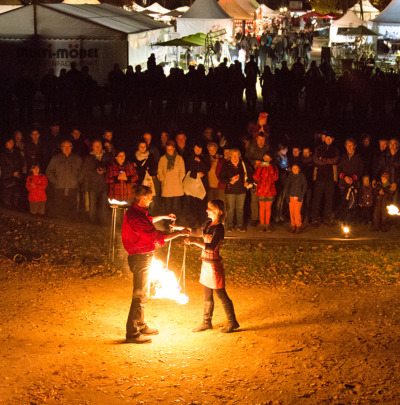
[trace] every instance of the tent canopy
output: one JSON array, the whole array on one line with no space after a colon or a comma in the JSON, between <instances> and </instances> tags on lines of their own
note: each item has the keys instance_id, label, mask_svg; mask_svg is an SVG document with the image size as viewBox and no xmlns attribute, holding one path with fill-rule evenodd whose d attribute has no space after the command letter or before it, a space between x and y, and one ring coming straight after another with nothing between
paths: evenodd
<instances>
[{"instance_id":1,"label":"tent canopy","mask_svg":"<svg viewBox=\"0 0 400 405\"><path fill-rule=\"evenodd\" d=\"M232 17L237 20L250 20L254 19L254 13L250 14L239 5L236 1L237 0L219 0L218 3L224 10L224 11Z\"/></svg>"},{"instance_id":2,"label":"tent canopy","mask_svg":"<svg viewBox=\"0 0 400 405\"><path fill-rule=\"evenodd\" d=\"M231 16L223 10L221 6L214 0L196 0L187 12L182 15L181 19L193 18L200 19L198 18L205 19L230 19Z\"/></svg>"},{"instance_id":3,"label":"tent canopy","mask_svg":"<svg viewBox=\"0 0 400 405\"><path fill-rule=\"evenodd\" d=\"M400 24L400 0L392 0L390 4L374 19L373 20L374 23L385 24Z\"/></svg>"},{"instance_id":4,"label":"tent canopy","mask_svg":"<svg viewBox=\"0 0 400 405\"><path fill-rule=\"evenodd\" d=\"M156 2L154 3L148 7L145 8L145 10L147 10L157 14L164 14L169 12L170 10L163 7L158 3Z\"/></svg>"},{"instance_id":5,"label":"tent canopy","mask_svg":"<svg viewBox=\"0 0 400 405\"><path fill-rule=\"evenodd\" d=\"M332 27L344 28L347 27L356 27L360 25L364 25L367 23L357 17L353 11L349 10L343 17L336 20L332 22Z\"/></svg>"},{"instance_id":6,"label":"tent canopy","mask_svg":"<svg viewBox=\"0 0 400 405\"><path fill-rule=\"evenodd\" d=\"M242 7L245 10L250 13L254 13L255 11L259 9L260 5L256 0L237 0L237 2L241 8Z\"/></svg>"},{"instance_id":7,"label":"tent canopy","mask_svg":"<svg viewBox=\"0 0 400 405\"><path fill-rule=\"evenodd\" d=\"M195 34L180 38L177 38L167 41L154 44L156 46L180 46L184 47L187 46L205 46L205 41L206 35L202 33L199 33Z\"/></svg>"},{"instance_id":8,"label":"tent canopy","mask_svg":"<svg viewBox=\"0 0 400 405\"><path fill-rule=\"evenodd\" d=\"M348 36L379 36L379 34L362 25L359 26L355 28L352 28L345 32L345 35Z\"/></svg>"},{"instance_id":9,"label":"tent canopy","mask_svg":"<svg viewBox=\"0 0 400 405\"><path fill-rule=\"evenodd\" d=\"M262 15L267 17L270 16L275 17L279 15L279 12L271 9L264 4L261 4L260 6Z\"/></svg>"},{"instance_id":10,"label":"tent canopy","mask_svg":"<svg viewBox=\"0 0 400 405\"><path fill-rule=\"evenodd\" d=\"M168 28L165 24L153 20L148 17L135 13L129 12L117 7L106 4L91 5L87 4L72 5L59 3L61 4L37 4L36 9L37 23L36 34L48 38L67 39L86 37L84 38L103 39L126 38L126 35L157 29ZM34 19L34 5L28 5L0 15L0 38L24 38L35 34Z\"/></svg>"}]
</instances>

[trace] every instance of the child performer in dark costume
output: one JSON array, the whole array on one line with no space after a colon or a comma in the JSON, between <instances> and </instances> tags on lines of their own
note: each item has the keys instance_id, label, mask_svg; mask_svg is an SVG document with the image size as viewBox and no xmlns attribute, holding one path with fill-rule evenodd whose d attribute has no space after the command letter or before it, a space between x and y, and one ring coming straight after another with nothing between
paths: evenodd
<instances>
[{"instance_id":1,"label":"child performer in dark costume","mask_svg":"<svg viewBox=\"0 0 400 405\"><path fill-rule=\"evenodd\" d=\"M224 237L224 228L223 223L226 217L226 211L224 201L218 200L213 200L208 203L207 214L210 219L206 224L203 230L203 239L205 243L188 239L190 238L185 239L185 243L189 245L195 245L203 249L201 254L202 264L200 278L200 282L203 286L204 296L204 312L202 324L193 330L193 332L198 332L213 328L212 323L212 319L214 306L213 291L215 291L222 303L229 323L221 329L222 332L229 333L240 327L236 319L233 304L226 292L225 287L225 275L221 257L219 254L219 249Z\"/></svg>"}]
</instances>

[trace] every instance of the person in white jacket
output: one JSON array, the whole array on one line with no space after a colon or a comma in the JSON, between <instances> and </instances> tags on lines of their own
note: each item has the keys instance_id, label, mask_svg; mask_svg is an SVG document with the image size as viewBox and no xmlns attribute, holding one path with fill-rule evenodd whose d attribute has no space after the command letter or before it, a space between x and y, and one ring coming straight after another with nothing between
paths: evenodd
<instances>
[{"instance_id":1,"label":"person in white jacket","mask_svg":"<svg viewBox=\"0 0 400 405\"><path fill-rule=\"evenodd\" d=\"M159 161L157 176L161 183L161 196L164 202L164 206L163 208L164 212L180 212L180 201L182 196L184 195L182 182L185 176L185 164L183 158L177 153L175 141L169 140L166 144L166 154L161 157Z\"/></svg>"}]
</instances>

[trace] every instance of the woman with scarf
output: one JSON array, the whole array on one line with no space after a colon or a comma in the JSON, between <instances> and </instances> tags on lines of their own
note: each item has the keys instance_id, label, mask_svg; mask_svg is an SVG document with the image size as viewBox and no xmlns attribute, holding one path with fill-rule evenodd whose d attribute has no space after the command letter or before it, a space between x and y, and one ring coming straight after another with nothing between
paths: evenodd
<instances>
[{"instance_id":1,"label":"woman with scarf","mask_svg":"<svg viewBox=\"0 0 400 405\"><path fill-rule=\"evenodd\" d=\"M142 184L152 188L153 192L156 193L155 184L155 179L158 183L157 176L157 163L155 159L153 154L150 153L147 142L143 139L138 143L137 149L134 156L133 161L136 171L138 175L138 179L137 184ZM159 201L153 197L153 201L149 208L149 212L153 214L155 210L155 204ZM151 186L151 182L153 183Z\"/></svg>"},{"instance_id":2,"label":"woman with scarf","mask_svg":"<svg viewBox=\"0 0 400 405\"><path fill-rule=\"evenodd\" d=\"M169 213L172 212L180 212L180 198L184 195L182 182L185 176L185 164L183 158L177 153L175 141L171 140L166 142L166 154L161 157L158 164L157 176L161 183L161 195L164 200L164 211Z\"/></svg>"},{"instance_id":3,"label":"woman with scarf","mask_svg":"<svg viewBox=\"0 0 400 405\"><path fill-rule=\"evenodd\" d=\"M206 191L208 188L208 173L211 167L210 159L202 153L202 141L197 141L194 145L191 156L187 159L186 166L186 170L189 176L190 171L190 177L195 179L199 176ZM206 206L206 198L201 199L189 195L189 203L190 211L192 214L191 219L192 223L189 225L195 228L203 224L206 218L204 214Z\"/></svg>"}]
</instances>

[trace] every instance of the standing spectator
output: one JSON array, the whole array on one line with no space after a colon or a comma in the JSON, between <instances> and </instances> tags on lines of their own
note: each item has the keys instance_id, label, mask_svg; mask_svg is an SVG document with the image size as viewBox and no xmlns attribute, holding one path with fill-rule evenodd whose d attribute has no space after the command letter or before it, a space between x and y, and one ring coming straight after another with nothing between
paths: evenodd
<instances>
[{"instance_id":1,"label":"standing spectator","mask_svg":"<svg viewBox=\"0 0 400 405\"><path fill-rule=\"evenodd\" d=\"M108 185L108 195L110 199L114 199L120 201L126 201L129 205L132 200L132 190L138 178L134 165L126 160L126 156L124 151L119 151L115 157L111 165L107 167L106 181Z\"/></svg>"},{"instance_id":2,"label":"standing spectator","mask_svg":"<svg viewBox=\"0 0 400 405\"><path fill-rule=\"evenodd\" d=\"M18 102L19 118L20 123L30 124L33 119L33 103L34 97L36 93L36 86L34 80L29 75L27 71L23 71L20 77L18 77L14 85L14 93L16 97Z\"/></svg>"},{"instance_id":3,"label":"standing spectator","mask_svg":"<svg viewBox=\"0 0 400 405\"><path fill-rule=\"evenodd\" d=\"M372 220L373 207L374 203L374 194L373 190L369 176L364 175L362 178L362 185L360 188L358 195L358 200L359 214L360 222L363 223L370 224Z\"/></svg>"},{"instance_id":4,"label":"standing spectator","mask_svg":"<svg viewBox=\"0 0 400 405\"><path fill-rule=\"evenodd\" d=\"M176 145L176 150L179 155L182 156L186 164L187 159L191 154L190 148L188 147L187 142L187 138L184 132L180 131L176 135L175 139Z\"/></svg>"},{"instance_id":5,"label":"standing spectator","mask_svg":"<svg viewBox=\"0 0 400 405\"><path fill-rule=\"evenodd\" d=\"M89 196L89 218L92 223L106 224L107 193L106 174L107 167L112 164L113 156L111 153L104 151L101 140L95 140L92 144L92 151L85 160L83 166L83 174Z\"/></svg>"},{"instance_id":6,"label":"standing spectator","mask_svg":"<svg viewBox=\"0 0 400 405\"><path fill-rule=\"evenodd\" d=\"M113 131L109 129L105 129L103 133L103 146L105 147L104 143L105 144L107 141L108 145L108 151L106 148L106 151L112 153L112 154L114 158L116 154L116 150L115 147L113 143Z\"/></svg>"},{"instance_id":7,"label":"standing spectator","mask_svg":"<svg viewBox=\"0 0 400 405\"><path fill-rule=\"evenodd\" d=\"M22 157L19 151L14 148L14 139L10 136L5 142L5 150L2 151L0 158L1 178L2 202L6 207L15 208L19 208L20 204L22 189L21 179L24 162Z\"/></svg>"},{"instance_id":8,"label":"standing spectator","mask_svg":"<svg viewBox=\"0 0 400 405\"><path fill-rule=\"evenodd\" d=\"M264 132L259 132L254 142L250 143L245 156L251 165L253 170L263 161L263 157L269 150L269 144L266 139ZM259 218L259 203L255 186L251 190L251 215L252 225L255 226L257 225Z\"/></svg>"},{"instance_id":9,"label":"standing spectator","mask_svg":"<svg viewBox=\"0 0 400 405\"><path fill-rule=\"evenodd\" d=\"M108 77L108 85L111 96L111 100L112 106L111 111L111 115L115 116L123 113L123 98L125 82L125 76L120 67L118 63L115 63L112 71L109 72Z\"/></svg>"},{"instance_id":10,"label":"standing spectator","mask_svg":"<svg viewBox=\"0 0 400 405\"><path fill-rule=\"evenodd\" d=\"M257 92L256 88L257 78L260 73L259 69L255 60L255 56L250 54L250 61L246 64L245 68L246 80L246 97L247 107L249 112L254 112L256 107L257 96Z\"/></svg>"},{"instance_id":11,"label":"standing spectator","mask_svg":"<svg viewBox=\"0 0 400 405\"><path fill-rule=\"evenodd\" d=\"M46 112L48 119L54 119L57 114L57 98L58 78L54 73L54 69L50 68L47 74L41 79L40 84L40 92L44 95L45 99L45 106Z\"/></svg>"},{"instance_id":12,"label":"standing spectator","mask_svg":"<svg viewBox=\"0 0 400 405\"><path fill-rule=\"evenodd\" d=\"M40 168L38 164L33 164L30 170L30 174L27 178L26 183L26 187L29 192L28 198L29 202L30 212L33 215L45 215L45 207L47 199L46 190L48 183L47 177L43 174L40 173Z\"/></svg>"},{"instance_id":13,"label":"standing spectator","mask_svg":"<svg viewBox=\"0 0 400 405\"><path fill-rule=\"evenodd\" d=\"M153 201L149 208L149 212L155 212L159 209L160 199L160 191L159 182L157 178L157 169L158 163L155 159L153 155L149 152L147 143L144 139L139 142L133 160L138 176L138 185L143 184L147 186L151 185L143 183L145 179L146 175L150 176L153 183L155 195L153 195Z\"/></svg>"},{"instance_id":14,"label":"standing spectator","mask_svg":"<svg viewBox=\"0 0 400 405\"><path fill-rule=\"evenodd\" d=\"M395 204L397 201L397 196L398 192L397 187L399 185L400 177L400 161L399 142L397 138L393 138L389 140L388 148L388 152L382 156L378 168L378 173L388 173L390 177L389 181L391 184L391 190L394 194L393 199Z\"/></svg>"},{"instance_id":15,"label":"standing spectator","mask_svg":"<svg viewBox=\"0 0 400 405\"><path fill-rule=\"evenodd\" d=\"M210 168L207 174L208 180L207 197L207 201L215 200L219 198L218 185L219 181L216 172L217 167L220 157L217 153L218 149L218 145L214 142L210 142L207 144L208 158L210 164Z\"/></svg>"},{"instance_id":16,"label":"standing spectator","mask_svg":"<svg viewBox=\"0 0 400 405\"><path fill-rule=\"evenodd\" d=\"M164 212L180 212L180 198L184 195L182 182L185 176L185 164L183 158L177 153L175 141L171 140L166 143L166 154L161 157L158 164L157 176L161 183L161 195L164 199Z\"/></svg>"},{"instance_id":17,"label":"standing spectator","mask_svg":"<svg viewBox=\"0 0 400 405\"><path fill-rule=\"evenodd\" d=\"M369 176L372 176L373 164L373 149L371 143L371 136L368 134L363 134L361 140L361 144L358 151L362 160L363 164L363 174L365 174Z\"/></svg>"},{"instance_id":18,"label":"standing spectator","mask_svg":"<svg viewBox=\"0 0 400 405\"><path fill-rule=\"evenodd\" d=\"M393 194L392 185L390 181L390 173L382 173L381 177L381 181L375 185L374 190L374 195L375 199L374 206L374 219L373 230L377 231L381 230L383 232L387 232L387 224L388 216L387 207L392 201Z\"/></svg>"},{"instance_id":19,"label":"standing spectator","mask_svg":"<svg viewBox=\"0 0 400 405\"><path fill-rule=\"evenodd\" d=\"M48 141L48 148L47 155L48 159L50 159L57 154L61 152L61 143L62 139L60 133L60 127L58 123L59 122L53 122L50 126L50 133Z\"/></svg>"},{"instance_id":20,"label":"standing spectator","mask_svg":"<svg viewBox=\"0 0 400 405\"><path fill-rule=\"evenodd\" d=\"M284 214L284 208L286 211L285 201L284 190L290 168L287 154L288 150L287 146L279 143L278 148L278 152L275 154L274 159L278 168L279 172L279 180L277 184L277 196L275 210L275 222L277 223L285 221Z\"/></svg>"},{"instance_id":21,"label":"standing spectator","mask_svg":"<svg viewBox=\"0 0 400 405\"><path fill-rule=\"evenodd\" d=\"M271 113L271 112L276 100L276 88L275 77L271 70L272 69L266 65L260 78L260 85L262 90L263 104L263 110L267 113Z\"/></svg>"},{"instance_id":22,"label":"standing spectator","mask_svg":"<svg viewBox=\"0 0 400 405\"><path fill-rule=\"evenodd\" d=\"M46 152L44 144L40 140L40 132L35 129L30 132L30 136L31 140L25 145L24 151L24 155L26 163L26 168L31 168L34 163L39 165L41 171L45 170L47 162L46 156Z\"/></svg>"},{"instance_id":23,"label":"standing spectator","mask_svg":"<svg viewBox=\"0 0 400 405\"><path fill-rule=\"evenodd\" d=\"M208 188L208 173L210 169L210 161L207 156L202 153L202 141L197 141L194 145L192 155L187 159L186 172L190 172L190 178L200 178L206 191ZM192 223L189 225L195 228L201 226L205 219L206 198L201 199L193 196L189 196L189 207L191 214L191 219Z\"/></svg>"},{"instance_id":24,"label":"standing spectator","mask_svg":"<svg viewBox=\"0 0 400 405\"><path fill-rule=\"evenodd\" d=\"M275 182L279 179L279 172L277 167L272 161L272 153L268 151L263 156L262 161L256 164L255 172L253 177L256 182L256 195L258 199L259 207L259 221L260 219L259 231L266 232L271 232L272 230L270 225L271 211L272 204L276 194Z\"/></svg>"},{"instance_id":25,"label":"standing spectator","mask_svg":"<svg viewBox=\"0 0 400 405\"><path fill-rule=\"evenodd\" d=\"M375 181L379 180L380 175L379 171L383 169L380 165L384 160L388 150L388 140L384 137L380 137L379 142L379 150L374 152L373 155L373 170L372 177L373 181Z\"/></svg>"},{"instance_id":26,"label":"standing spectator","mask_svg":"<svg viewBox=\"0 0 400 405\"><path fill-rule=\"evenodd\" d=\"M335 187L335 183L337 180L337 165L340 156L339 151L336 147L332 145L334 138L330 134L325 134L324 143L316 147L313 156L313 160L316 167L315 170L316 171L313 195L312 210L312 215L313 225L318 225L320 216L322 195L325 197L324 220L328 225L333 225L333 202Z\"/></svg>"},{"instance_id":27,"label":"standing spectator","mask_svg":"<svg viewBox=\"0 0 400 405\"><path fill-rule=\"evenodd\" d=\"M314 175L314 164L313 160L312 153L309 147L304 147L302 151L301 162L301 169L306 177L307 183L307 190L304 197L303 201L302 210L302 216L304 224L308 223L311 216L313 184L314 182L313 173Z\"/></svg>"},{"instance_id":28,"label":"standing spectator","mask_svg":"<svg viewBox=\"0 0 400 405\"><path fill-rule=\"evenodd\" d=\"M220 199L225 202L225 206L228 207L225 197L225 193L226 185L220 181L220 174L221 170L225 163L229 161L230 159L230 153L231 149L227 147L223 151L223 156L218 160L217 165L215 171L215 173L218 179L218 194L219 198L217 199Z\"/></svg>"},{"instance_id":29,"label":"standing spectator","mask_svg":"<svg viewBox=\"0 0 400 405\"><path fill-rule=\"evenodd\" d=\"M363 172L363 163L361 157L356 152L356 141L352 138L348 138L345 143L346 152L342 156L338 165L340 199L340 215L342 220L347 222L353 220L353 214L356 206L350 198L352 193L357 193L359 186L359 181Z\"/></svg>"},{"instance_id":30,"label":"standing spectator","mask_svg":"<svg viewBox=\"0 0 400 405\"><path fill-rule=\"evenodd\" d=\"M247 231L244 219L244 205L247 189L252 182L253 178L253 173L251 167L242 160L240 150L236 149L231 149L230 154L230 160L222 166L220 174L220 181L226 185L225 196L228 208L227 229L229 232L234 230L234 218L236 214L236 224L240 232L245 232Z\"/></svg>"},{"instance_id":31,"label":"standing spectator","mask_svg":"<svg viewBox=\"0 0 400 405\"><path fill-rule=\"evenodd\" d=\"M80 130L77 127L73 127L71 132L71 136L70 140L72 145L74 154L78 155L82 158L86 157L89 153L91 149L90 141L83 137Z\"/></svg>"},{"instance_id":32,"label":"standing spectator","mask_svg":"<svg viewBox=\"0 0 400 405\"><path fill-rule=\"evenodd\" d=\"M77 200L79 187L83 180L82 167L82 158L72 152L72 143L69 141L63 141L61 145L61 153L57 154L51 159L46 172L47 177L53 188L54 195L53 208L56 216L73 217L77 216Z\"/></svg>"},{"instance_id":33,"label":"standing spectator","mask_svg":"<svg viewBox=\"0 0 400 405\"><path fill-rule=\"evenodd\" d=\"M306 176L300 171L300 167L297 163L292 165L292 169L289 175L285 185L284 193L288 202L289 206L291 226L289 231L292 233L300 233L302 224L301 214L301 210L303 201L307 188L307 181Z\"/></svg>"},{"instance_id":34,"label":"standing spectator","mask_svg":"<svg viewBox=\"0 0 400 405\"><path fill-rule=\"evenodd\" d=\"M146 132L143 134L143 138L147 144L147 148L149 152L153 157L155 162L158 163L158 162L160 158L160 153L157 147L152 142L152 134L148 132Z\"/></svg>"}]
</instances>

